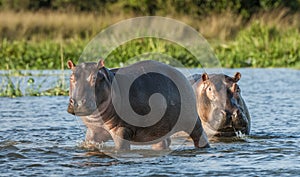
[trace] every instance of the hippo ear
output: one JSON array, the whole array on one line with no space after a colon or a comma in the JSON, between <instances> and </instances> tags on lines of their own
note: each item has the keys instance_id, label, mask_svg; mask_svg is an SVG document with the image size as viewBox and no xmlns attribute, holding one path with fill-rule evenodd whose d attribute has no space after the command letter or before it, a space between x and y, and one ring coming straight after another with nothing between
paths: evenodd
<instances>
[{"instance_id":1,"label":"hippo ear","mask_svg":"<svg viewBox=\"0 0 300 177\"><path fill-rule=\"evenodd\" d=\"M70 60L68 60L67 65L69 69L73 69L76 65Z\"/></svg>"},{"instance_id":2,"label":"hippo ear","mask_svg":"<svg viewBox=\"0 0 300 177\"><path fill-rule=\"evenodd\" d=\"M104 67L104 60L102 59L100 59L97 65L97 68L100 69Z\"/></svg>"},{"instance_id":3,"label":"hippo ear","mask_svg":"<svg viewBox=\"0 0 300 177\"><path fill-rule=\"evenodd\" d=\"M236 72L233 78L234 82L238 82L239 81L241 77L241 73L240 72Z\"/></svg>"},{"instance_id":4,"label":"hippo ear","mask_svg":"<svg viewBox=\"0 0 300 177\"><path fill-rule=\"evenodd\" d=\"M208 74L207 73L203 73L201 77L203 82L204 81L205 81L209 79Z\"/></svg>"}]
</instances>

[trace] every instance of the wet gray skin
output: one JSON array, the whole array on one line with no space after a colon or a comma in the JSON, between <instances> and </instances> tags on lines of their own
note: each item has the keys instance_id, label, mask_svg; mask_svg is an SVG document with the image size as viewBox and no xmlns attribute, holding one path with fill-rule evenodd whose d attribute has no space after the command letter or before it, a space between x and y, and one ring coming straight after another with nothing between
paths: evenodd
<instances>
[{"instance_id":1,"label":"wet gray skin","mask_svg":"<svg viewBox=\"0 0 300 177\"><path fill-rule=\"evenodd\" d=\"M193 85L197 101L197 109L202 122L203 127L205 131L210 138L217 137L229 137L236 136L242 133L243 134L248 135L250 131L250 127L251 121L248 109L242 97L241 93L241 89L237 83L241 78L241 74L238 72L232 77L222 74L211 74L209 75L205 73L201 75L200 74L196 74L188 78Z\"/></svg>"},{"instance_id":2,"label":"wet gray skin","mask_svg":"<svg viewBox=\"0 0 300 177\"><path fill-rule=\"evenodd\" d=\"M72 70L72 74L70 78L70 90L69 94L70 98L68 109L69 114L80 116L87 127L86 141L99 142L106 141L112 138L115 144L116 150L130 150L130 144L153 144L152 149L165 149L171 144L169 136L179 131L184 131L189 134L194 142L195 147L209 147L207 137L202 127L196 108L196 102L193 91L187 79L177 70L167 65L153 61L142 61L127 67L111 70L104 67L103 59L97 63L82 63L77 66L74 65L72 61L68 61L68 67ZM159 93L164 96L166 103L166 109L161 119L154 124L149 126L138 126L128 123L131 118L130 112L125 105L126 101L124 90L126 84L136 76L140 76L134 80L130 87L129 96L130 108L138 115L146 115L151 111L150 98L154 93ZM170 73L180 84L185 92L181 93L171 80L160 73L144 72L150 68L157 69L163 73ZM116 110L120 108L123 115L119 115ZM116 83L116 88L112 87L113 79ZM179 119L183 115L186 119ZM149 120L154 117L148 116ZM182 94L186 97L180 97ZM145 118L143 121L148 122Z\"/></svg>"},{"instance_id":3,"label":"wet gray skin","mask_svg":"<svg viewBox=\"0 0 300 177\"><path fill-rule=\"evenodd\" d=\"M75 66L72 61L68 61L68 66L72 71L70 78L69 103L67 111L71 114L75 115L82 116L83 120L87 120L85 115L92 114L97 108L96 101L85 101L88 100L96 100L95 89L95 84L97 79L101 81L102 74L98 74L97 67L94 63L86 63L76 67ZM85 138L86 142L96 143L97 142L101 143L106 141L112 139L109 133L105 129L100 126L96 125L93 126L89 124L87 127L86 136ZM99 78L96 77L99 75Z\"/></svg>"}]
</instances>

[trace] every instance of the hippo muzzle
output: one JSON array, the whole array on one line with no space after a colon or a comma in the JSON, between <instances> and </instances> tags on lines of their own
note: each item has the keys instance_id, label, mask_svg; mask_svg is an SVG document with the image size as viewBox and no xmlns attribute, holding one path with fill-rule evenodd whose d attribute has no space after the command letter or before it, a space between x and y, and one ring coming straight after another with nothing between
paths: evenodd
<instances>
[{"instance_id":1,"label":"hippo muzzle","mask_svg":"<svg viewBox=\"0 0 300 177\"><path fill-rule=\"evenodd\" d=\"M87 99L83 99L78 101L74 99L70 98L69 102L68 109L67 108L68 113L79 116L86 116L90 115L96 111L97 109L96 102L88 102Z\"/></svg>"},{"instance_id":2,"label":"hippo muzzle","mask_svg":"<svg viewBox=\"0 0 300 177\"><path fill-rule=\"evenodd\" d=\"M72 103L71 102L70 104L71 100L68 105L67 112L71 114L75 115L74 107Z\"/></svg>"},{"instance_id":3,"label":"hippo muzzle","mask_svg":"<svg viewBox=\"0 0 300 177\"><path fill-rule=\"evenodd\" d=\"M236 109L232 112L226 111L221 111L222 117L220 122L219 125L215 125L214 128L217 131L216 136L220 135L225 136L235 136L237 132L241 132L243 134L247 134L248 129L248 125L249 123L247 118L242 109Z\"/></svg>"}]
</instances>

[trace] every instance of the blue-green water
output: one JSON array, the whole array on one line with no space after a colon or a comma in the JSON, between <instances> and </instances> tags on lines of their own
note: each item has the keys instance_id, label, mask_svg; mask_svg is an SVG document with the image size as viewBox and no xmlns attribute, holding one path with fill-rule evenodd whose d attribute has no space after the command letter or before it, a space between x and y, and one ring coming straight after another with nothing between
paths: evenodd
<instances>
[{"instance_id":1,"label":"blue-green water","mask_svg":"<svg viewBox=\"0 0 300 177\"><path fill-rule=\"evenodd\" d=\"M82 147L85 133L85 128L80 119L67 113L68 97L36 97L0 98L0 176L189 176L300 176L300 170L300 71L287 69L240 69L230 70L225 69L223 73L232 75L237 71L242 72L242 78L239 82L243 96L247 104L252 117L251 135L240 140L217 142L211 142L211 148L196 150L187 142L182 146L169 154L155 157L150 155L160 153L149 150L140 149L127 153L128 158L126 161L112 158L98 151L92 151ZM140 157L139 152L149 153L148 157ZM171 148L182 140L174 139ZM50 77L52 84L54 79Z\"/></svg>"}]
</instances>

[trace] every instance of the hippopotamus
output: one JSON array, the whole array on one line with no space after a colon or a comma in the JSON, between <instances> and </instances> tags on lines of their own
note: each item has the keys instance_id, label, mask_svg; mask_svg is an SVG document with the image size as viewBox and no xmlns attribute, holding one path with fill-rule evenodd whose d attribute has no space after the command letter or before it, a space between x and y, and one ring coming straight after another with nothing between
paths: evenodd
<instances>
[{"instance_id":1,"label":"hippopotamus","mask_svg":"<svg viewBox=\"0 0 300 177\"><path fill-rule=\"evenodd\" d=\"M105 67L103 59L98 62L84 62L76 66L70 59L67 64L72 71L70 79L70 84L68 112L74 115L80 116L87 128L86 141L100 142L113 139L116 150L130 150L130 144L143 145L152 144L153 149L162 149L167 148L170 144L170 136L176 132L183 131L189 134L196 148L209 147L208 139L202 127L201 120L197 114L196 101L193 90L188 80L176 69L168 65L155 61L148 60L135 63L126 67L111 70Z\"/></svg>"},{"instance_id":2,"label":"hippopotamus","mask_svg":"<svg viewBox=\"0 0 300 177\"><path fill-rule=\"evenodd\" d=\"M251 121L248 109L244 100L241 94L241 90L237 82L241 79L241 75L238 71L233 77L223 74L209 74L205 73L201 74L194 74L188 78L193 86L195 93L197 101L197 110L202 122L202 125L206 133L210 139L214 137L229 137L238 136L242 134L248 135L250 131L250 127Z\"/></svg>"}]
</instances>

